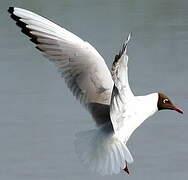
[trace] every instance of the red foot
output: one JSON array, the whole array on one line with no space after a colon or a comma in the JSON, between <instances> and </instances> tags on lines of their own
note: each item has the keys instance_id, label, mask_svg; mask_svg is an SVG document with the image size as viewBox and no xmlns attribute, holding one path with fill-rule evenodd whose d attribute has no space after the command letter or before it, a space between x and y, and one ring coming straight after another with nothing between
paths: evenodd
<instances>
[{"instance_id":1,"label":"red foot","mask_svg":"<svg viewBox=\"0 0 188 180\"><path fill-rule=\"evenodd\" d=\"M126 167L123 169L126 173L127 171L127 174L129 174L129 170L127 165L127 161L126 163Z\"/></svg>"}]
</instances>

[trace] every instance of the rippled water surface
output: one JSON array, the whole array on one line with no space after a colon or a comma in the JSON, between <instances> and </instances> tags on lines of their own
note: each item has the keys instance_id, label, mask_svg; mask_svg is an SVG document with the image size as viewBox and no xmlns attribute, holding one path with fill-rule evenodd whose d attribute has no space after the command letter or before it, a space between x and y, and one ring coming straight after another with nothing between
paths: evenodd
<instances>
[{"instance_id":1,"label":"rippled water surface","mask_svg":"<svg viewBox=\"0 0 188 180\"><path fill-rule=\"evenodd\" d=\"M188 175L188 132L188 122L187 118L188 102L188 86L187 82L188 72L188 10L188 0L73 0L53 0L13 1L0 0L0 51L1 55L0 60L0 180L81 180L85 179L96 180L128 179L133 180L167 180L186 179ZM160 91L168 94L175 103L184 109L185 113L183 116L177 113L166 111L158 113L143 124L132 136L128 145L134 157L135 161L130 167L131 176L122 173L118 175L102 177L85 169L76 158L73 142L75 132L95 127L94 123L86 112L72 96L53 65L48 62L34 47L15 25L6 12L7 6L18 6L31 10L47 17L73 32L85 40L89 41L103 56L110 67L115 55L119 50L130 30L133 34L129 49L129 72L131 86L135 94L146 94L151 92Z\"/></svg>"}]
</instances>

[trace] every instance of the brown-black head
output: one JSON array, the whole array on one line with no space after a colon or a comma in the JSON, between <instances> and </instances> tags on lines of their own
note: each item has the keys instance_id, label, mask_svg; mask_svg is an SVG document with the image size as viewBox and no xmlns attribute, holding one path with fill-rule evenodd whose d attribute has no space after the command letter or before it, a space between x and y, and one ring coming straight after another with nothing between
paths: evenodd
<instances>
[{"instance_id":1,"label":"brown-black head","mask_svg":"<svg viewBox=\"0 0 188 180\"><path fill-rule=\"evenodd\" d=\"M183 114L183 111L175 106L171 101L166 95L162 93L158 93L159 95L158 102L157 107L158 105L158 110L174 110L178 112L179 113Z\"/></svg>"}]
</instances>

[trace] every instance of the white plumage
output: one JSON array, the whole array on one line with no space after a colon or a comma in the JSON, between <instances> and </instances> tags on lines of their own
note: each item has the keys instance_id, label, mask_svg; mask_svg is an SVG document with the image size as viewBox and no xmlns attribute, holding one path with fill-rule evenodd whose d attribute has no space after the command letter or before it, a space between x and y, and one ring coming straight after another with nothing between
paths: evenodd
<instances>
[{"instance_id":1,"label":"white plumage","mask_svg":"<svg viewBox=\"0 0 188 180\"><path fill-rule=\"evenodd\" d=\"M48 56L51 61L55 63L60 72L62 72L69 87L73 93L78 98L85 104L88 102L95 102L99 103L108 104L110 99L111 91L113 86L113 82L108 69L102 57L88 42L84 41L72 33L50 21L36 14L21 8L14 8L12 16L19 18L18 23L23 29L24 33L31 37L32 40L37 41L37 47L42 51L45 56ZM106 90L102 93L98 93L98 89L102 86Z\"/></svg>"},{"instance_id":2,"label":"white plumage","mask_svg":"<svg viewBox=\"0 0 188 180\"><path fill-rule=\"evenodd\" d=\"M119 138L114 135L113 130L111 130L111 125L104 125L103 127L84 132L78 133L76 136L75 147L76 145L76 151L79 157L82 161L86 167L87 167L93 171L99 172L100 174L105 175L109 174L109 175L118 173L123 169L125 168L125 162L132 163L133 159L126 145L124 142L119 140Z\"/></svg>"},{"instance_id":3,"label":"white plumage","mask_svg":"<svg viewBox=\"0 0 188 180\"><path fill-rule=\"evenodd\" d=\"M128 77L128 65L127 46L130 39L130 34L120 53L116 56L113 64L111 74L107 67L103 58L88 42L84 41L72 33L50 21L36 14L24 9L10 7L9 12L11 16L16 22L18 26L22 28L23 33L30 37L30 40L35 43L37 48L55 64L62 75L73 94L89 111L98 126L96 129L80 133L76 137L75 146L76 144L76 151L84 164L92 170L104 175L118 173L125 167L126 163L132 163L133 159L126 145L127 142L130 136L137 127L146 119L157 111L158 92L145 96L134 96L129 86Z\"/></svg>"}]
</instances>

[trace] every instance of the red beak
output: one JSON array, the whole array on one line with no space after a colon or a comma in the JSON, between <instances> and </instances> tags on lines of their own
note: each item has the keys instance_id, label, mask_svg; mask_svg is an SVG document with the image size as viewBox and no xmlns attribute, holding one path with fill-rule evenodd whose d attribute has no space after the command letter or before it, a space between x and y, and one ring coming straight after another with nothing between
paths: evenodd
<instances>
[{"instance_id":1,"label":"red beak","mask_svg":"<svg viewBox=\"0 0 188 180\"><path fill-rule=\"evenodd\" d=\"M170 109L177 111L179 113L183 114L183 111L175 106L172 106Z\"/></svg>"}]
</instances>

